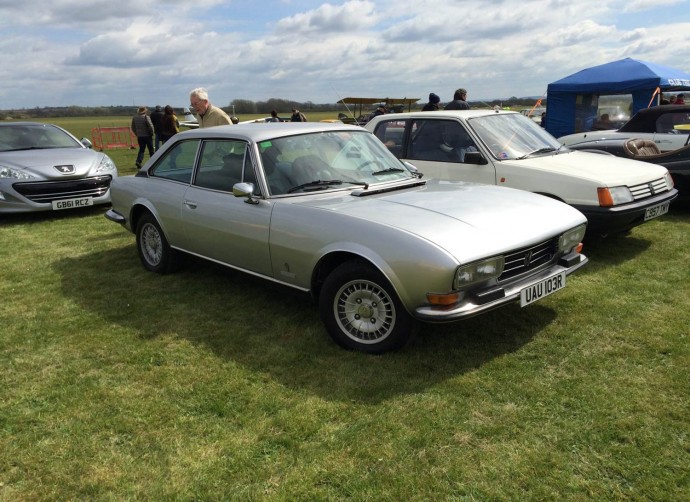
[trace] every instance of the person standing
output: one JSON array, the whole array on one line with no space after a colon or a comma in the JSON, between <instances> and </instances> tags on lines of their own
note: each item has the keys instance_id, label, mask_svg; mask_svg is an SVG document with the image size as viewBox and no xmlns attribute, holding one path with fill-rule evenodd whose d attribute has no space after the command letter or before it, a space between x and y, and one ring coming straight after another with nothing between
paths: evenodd
<instances>
[{"instance_id":1,"label":"person standing","mask_svg":"<svg viewBox=\"0 0 690 502\"><path fill-rule=\"evenodd\" d=\"M444 110L469 110L470 108L467 102L467 91L463 88L459 88L454 92L453 100L445 106Z\"/></svg>"},{"instance_id":2,"label":"person standing","mask_svg":"<svg viewBox=\"0 0 690 502\"><path fill-rule=\"evenodd\" d=\"M221 109L211 104L209 100L208 91L204 88L196 88L190 92L190 107L196 112L199 125L200 128L204 128L232 124L231 120L227 114Z\"/></svg>"},{"instance_id":3,"label":"person standing","mask_svg":"<svg viewBox=\"0 0 690 502\"><path fill-rule=\"evenodd\" d=\"M296 108L292 108L291 122L306 122L307 120L306 116Z\"/></svg>"},{"instance_id":4,"label":"person standing","mask_svg":"<svg viewBox=\"0 0 690 502\"><path fill-rule=\"evenodd\" d=\"M433 92L429 94L429 100L427 104L422 108L422 111L435 111L440 109L440 97L434 93Z\"/></svg>"},{"instance_id":5,"label":"person standing","mask_svg":"<svg viewBox=\"0 0 690 502\"><path fill-rule=\"evenodd\" d=\"M143 161L145 150L148 149L149 157L153 155L154 151L153 144L154 127L150 118L147 114L147 107L142 106L138 108L137 113L132 119L130 128L136 136L138 141L139 149L136 160L136 167L140 168Z\"/></svg>"},{"instance_id":6,"label":"person standing","mask_svg":"<svg viewBox=\"0 0 690 502\"><path fill-rule=\"evenodd\" d=\"M154 128L155 139L154 143L154 147L156 151L159 149L161 143L162 125L162 121L164 114L160 105L156 105L154 111L150 114L150 118Z\"/></svg>"},{"instance_id":7,"label":"person standing","mask_svg":"<svg viewBox=\"0 0 690 502\"><path fill-rule=\"evenodd\" d=\"M170 105L166 105L164 109L164 114L161 121L161 143L163 144L178 132L179 132L179 123L173 109Z\"/></svg>"},{"instance_id":8,"label":"person standing","mask_svg":"<svg viewBox=\"0 0 690 502\"><path fill-rule=\"evenodd\" d=\"M270 112L271 117L266 119L266 122L280 122L280 120L278 116L277 112L275 109Z\"/></svg>"}]
</instances>

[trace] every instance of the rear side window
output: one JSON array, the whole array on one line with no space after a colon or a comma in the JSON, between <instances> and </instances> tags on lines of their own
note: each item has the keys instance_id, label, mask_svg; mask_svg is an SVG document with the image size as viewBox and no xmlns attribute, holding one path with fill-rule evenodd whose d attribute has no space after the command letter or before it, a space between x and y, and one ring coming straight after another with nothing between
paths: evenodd
<instances>
[{"instance_id":1,"label":"rear side window","mask_svg":"<svg viewBox=\"0 0 690 502\"><path fill-rule=\"evenodd\" d=\"M165 153L164 157L160 159L149 173L151 176L168 179L189 184L191 181L194 165L199 144L199 140L180 141Z\"/></svg>"},{"instance_id":2,"label":"rear side window","mask_svg":"<svg viewBox=\"0 0 690 502\"><path fill-rule=\"evenodd\" d=\"M413 121L410 136L410 144L408 150L408 158L412 160L440 161L462 163L467 152L478 151L477 146L463 125L456 121L448 120L435 120L423 119Z\"/></svg>"}]
</instances>

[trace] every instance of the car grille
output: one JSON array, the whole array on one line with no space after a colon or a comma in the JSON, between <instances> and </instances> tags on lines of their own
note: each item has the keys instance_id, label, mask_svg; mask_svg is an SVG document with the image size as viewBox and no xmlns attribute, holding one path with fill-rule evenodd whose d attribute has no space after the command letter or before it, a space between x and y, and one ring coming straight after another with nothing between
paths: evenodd
<instances>
[{"instance_id":1,"label":"car grille","mask_svg":"<svg viewBox=\"0 0 690 502\"><path fill-rule=\"evenodd\" d=\"M661 178L650 182L628 187L632 193L634 200L640 200L669 190L665 178Z\"/></svg>"},{"instance_id":2,"label":"car grille","mask_svg":"<svg viewBox=\"0 0 690 502\"><path fill-rule=\"evenodd\" d=\"M500 281L511 278L540 267L551 262L556 253L557 245L557 239L551 239L541 243L512 252L505 255L505 263L503 272L498 279Z\"/></svg>"},{"instance_id":3,"label":"car grille","mask_svg":"<svg viewBox=\"0 0 690 502\"><path fill-rule=\"evenodd\" d=\"M109 188L112 179L111 175L103 176L71 180L58 181L28 182L15 183L13 187L16 191L30 200L37 203L51 203L52 201L84 197L97 197L105 195Z\"/></svg>"}]
</instances>

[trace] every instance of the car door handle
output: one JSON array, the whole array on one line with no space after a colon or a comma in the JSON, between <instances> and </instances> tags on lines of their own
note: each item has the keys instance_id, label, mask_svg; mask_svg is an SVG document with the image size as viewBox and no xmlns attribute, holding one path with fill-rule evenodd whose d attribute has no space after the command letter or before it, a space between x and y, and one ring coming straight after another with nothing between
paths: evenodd
<instances>
[{"instance_id":1,"label":"car door handle","mask_svg":"<svg viewBox=\"0 0 690 502\"><path fill-rule=\"evenodd\" d=\"M185 200L184 203L184 205L191 209L196 209L197 207L197 203L189 200Z\"/></svg>"}]
</instances>

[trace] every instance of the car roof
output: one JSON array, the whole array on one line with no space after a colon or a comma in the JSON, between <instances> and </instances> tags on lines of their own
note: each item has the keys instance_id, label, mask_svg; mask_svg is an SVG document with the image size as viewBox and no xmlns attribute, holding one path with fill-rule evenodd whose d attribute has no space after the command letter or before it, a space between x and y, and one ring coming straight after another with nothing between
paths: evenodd
<instances>
[{"instance_id":1,"label":"car roof","mask_svg":"<svg viewBox=\"0 0 690 502\"><path fill-rule=\"evenodd\" d=\"M690 105L677 105L672 104L668 105L661 105L639 110L634 116L619 129L620 132L640 132L653 133L657 132L656 125L657 121L661 115L669 113L690 113Z\"/></svg>"},{"instance_id":2,"label":"car roof","mask_svg":"<svg viewBox=\"0 0 690 502\"><path fill-rule=\"evenodd\" d=\"M339 123L303 122L271 122L267 123L249 123L211 127L207 128L199 128L179 133L175 136L176 139L211 138L222 138L231 137L256 142L268 140L273 138L294 135L330 131L369 132L361 127Z\"/></svg>"},{"instance_id":3,"label":"car roof","mask_svg":"<svg viewBox=\"0 0 690 502\"><path fill-rule=\"evenodd\" d=\"M468 119L478 117L502 114L514 114L521 115L520 113L511 111L484 109L478 109L476 110L449 110L425 111L398 113L381 115L373 118L370 122L371 123L384 120L393 120L398 119L402 120L410 118L431 117L435 118L440 117L450 118L453 117L460 117Z\"/></svg>"}]
</instances>

